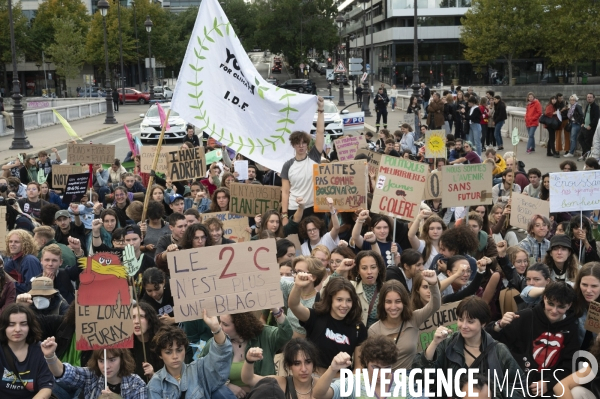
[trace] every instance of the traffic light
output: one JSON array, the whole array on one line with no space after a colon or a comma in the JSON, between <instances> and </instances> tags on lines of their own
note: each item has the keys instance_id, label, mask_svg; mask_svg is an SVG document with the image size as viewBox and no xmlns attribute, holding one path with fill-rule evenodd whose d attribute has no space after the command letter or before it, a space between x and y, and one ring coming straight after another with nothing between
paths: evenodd
<instances>
[{"instance_id":1,"label":"traffic light","mask_svg":"<svg viewBox=\"0 0 600 399\"><path fill-rule=\"evenodd\" d=\"M331 63L332 60L330 56L327 61L329 62L327 63Z\"/></svg>"}]
</instances>

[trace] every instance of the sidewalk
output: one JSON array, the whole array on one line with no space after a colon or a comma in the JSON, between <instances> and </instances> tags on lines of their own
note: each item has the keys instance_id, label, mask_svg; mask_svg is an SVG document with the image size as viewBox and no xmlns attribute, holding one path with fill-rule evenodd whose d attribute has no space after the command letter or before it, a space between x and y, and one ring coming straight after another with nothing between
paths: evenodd
<instances>
[{"instance_id":1,"label":"sidewalk","mask_svg":"<svg viewBox=\"0 0 600 399\"><path fill-rule=\"evenodd\" d=\"M123 124L127 124L128 128L138 126L141 121L140 114L145 113L148 109L148 105L129 104L120 106L120 112L115 112L115 117L119 124L112 125L104 125L105 114L73 121L70 122L71 126L83 140L83 142L88 142L94 138L102 135L120 130L124 132ZM0 137L0 161L4 163L14 159L21 152L33 153L37 154L40 150L48 150L54 147L60 150L65 147L72 140L60 123L49 127L27 131L25 132L28 140L33 147L27 150L9 149L12 144L13 139L13 135Z\"/></svg>"}]
</instances>

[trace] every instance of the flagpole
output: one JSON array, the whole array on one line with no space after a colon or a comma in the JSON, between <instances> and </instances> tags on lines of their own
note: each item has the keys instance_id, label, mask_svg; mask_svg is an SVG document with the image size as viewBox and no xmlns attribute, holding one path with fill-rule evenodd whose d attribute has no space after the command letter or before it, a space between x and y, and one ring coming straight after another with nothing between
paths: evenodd
<instances>
[{"instance_id":1,"label":"flagpole","mask_svg":"<svg viewBox=\"0 0 600 399\"><path fill-rule=\"evenodd\" d=\"M166 128L170 114L171 109L169 108L165 119L161 129L161 134L160 134L153 161L149 179L147 189L150 190L150 195L154 181L154 175L159 159L162 144ZM151 195L149 196L147 191L144 201L143 211L142 213L141 222L145 222L146 218L147 209Z\"/></svg>"}]
</instances>

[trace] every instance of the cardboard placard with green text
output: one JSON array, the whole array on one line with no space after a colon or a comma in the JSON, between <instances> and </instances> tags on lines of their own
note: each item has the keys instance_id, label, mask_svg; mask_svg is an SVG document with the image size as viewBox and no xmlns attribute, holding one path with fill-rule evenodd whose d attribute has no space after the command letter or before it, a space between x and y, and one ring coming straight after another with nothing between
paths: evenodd
<instances>
[{"instance_id":1,"label":"cardboard placard with green text","mask_svg":"<svg viewBox=\"0 0 600 399\"><path fill-rule=\"evenodd\" d=\"M421 352L426 349L433 339L435 332L439 326L444 326L454 331L458 331L457 321L458 319L456 312L456 308L460 302L454 302L452 303L444 304L435 312L419 327L418 348L418 352Z\"/></svg>"},{"instance_id":2,"label":"cardboard placard with green text","mask_svg":"<svg viewBox=\"0 0 600 399\"><path fill-rule=\"evenodd\" d=\"M184 181L192 179L196 179L205 177L206 171L206 166L204 148L202 147L195 147L191 149L178 150L169 152L167 157L168 167L167 176L173 181Z\"/></svg>"},{"instance_id":3,"label":"cardboard placard with green text","mask_svg":"<svg viewBox=\"0 0 600 399\"><path fill-rule=\"evenodd\" d=\"M142 146L141 149L140 156L141 166L140 164L141 172L150 174L152 166L156 152L158 146ZM168 156L169 152L177 151L180 148L176 146L161 146L160 153L155 171L163 174L167 174L168 168Z\"/></svg>"},{"instance_id":4,"label":"cardboard placard with green text","mask_svg":"<svg viewBox=\"0 0 600 399\"><path fill-rule=\"evenodd\" d=\"M116 148L114 144L110 145L96 144L67 144L67 161L72 164L76 163L89 164L101 164L105 163L112 164L115 158L115 152Z\"/></svg>"},{"instance_id":5,"label":"cardboard placard with green text","mask_svg":"<svg viewBox=\"0 0 600 399\"><path fill-rule=\"evenodd\" d=\"M245 216L253 217L257 215L261 215L269 209L279 211L281 200L281 187L256 184L236 183L230 184L230 194L229 209L230 213Z\"/></svg>"},{"instance_id":6,"label":"cardboard placard with green text","mask_svg":"<svg viewBox=\"0 0 600 399\"><path fill-rule=\"evenodd\" d=\"M444 208L455 207L464 207L472 205L486 205L492 203L492 165L484 164L467 164L463 165L451 165L442 167L443 177L443 181L441 190L442 194L442 203Z\"/></svg>"},{"instance_id":7,"label":"cardboard placard with green text","mask_svg":"<svg viewBox=\"0 0 600 399\"><path fill-rule=\"evenodd\" d=\"M511 203L510 224L514 227L521 228L527 230L529 222L534 215L541 215L548 218L550 211L550 205L549 201L540 200L523 194L513 193Z\"/></svg>"},{"instance_id":8,"label":"cardboard placard with green text","mask_svg":"<svg viewBox=\"0 0 600 399\"><path fill-rule=\"evenodd\" d=\"M167 258L170 275L170 285L174 303L174 315L177 322L196 320L203 318L203 309L206 309L209 316L215 316L248 312L280 307L284 305L280 284L279 268L276 255L277 250L274 238L243 243L229 244L169 252Z\"/></svg>"},{"instance_id":9,"label":"cardboard placard with green text","mask_svg":"<svg viewBox=\"0 0 600 399\"><path fill-rule=\"evenodd\" d=\"M202 222L209 218L215 217L223 223L223 236L237 242L243 242L250 241L250 233L245 229L249 227L248 217L233 214L229 212L214 212L212 213L204 213L200 214Z\"/></svg>"},{"instance_id":10,"label":"cardboard placard with green text","mask_svg":"<svg viewBox=\"0 0 600 399\"><path fill-rule=\"evenodd\" d=\"M62 165L55 164L57 165L52 165L52 177L51 186L53 189L57 189L64 190L66 186L68 180L68 176L72 174L78 174L88 172L89 174L89 169L87 165L84 166L80 165Z\"/></svg>"},{"instance_id":11,"label":"cardboard placard with green text","mask_svg":"<svg viewBox=\"0 0 600 399\"><path fill-rule=\"evenodd\" d=\"M368 166L366 160L361 160L357 161L351 161L317 164L313 164L314 207L314 212L330 212L327 198L332 198L335 209L339 212L353 212L360 208L366 209L368 188Z\"/></svg>"},{"instance_id":12,"label":"cardboard placard with green text","mask_svg":"<svg viewBox=\"0 0 600 399\"><path fill-rule=\"evenodd\" d=\"M427 176L427 164L416 162L408 159L382 155L378 176L371 206L371 212L382 214L410 221L414 220L419 213Z\"/></svg>"}]
</instances>

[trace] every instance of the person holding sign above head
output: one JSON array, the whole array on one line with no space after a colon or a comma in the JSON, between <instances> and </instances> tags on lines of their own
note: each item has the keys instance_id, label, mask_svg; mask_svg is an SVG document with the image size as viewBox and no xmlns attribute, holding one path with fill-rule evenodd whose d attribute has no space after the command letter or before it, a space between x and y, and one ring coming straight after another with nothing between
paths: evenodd
<instances>
[{"instance_id":1,"label":"person holding sign above head","mask_svg":"<svg viewBox=\"0 0 600 399\"><path fill-rule=\"evenodd\" d=\"M41 343L41 346L45 361L58 383L63 384L70 388L82 388L86 398L97 398L102 395L115 393L124 399L147 399L148 395L145 382L135 373L135 363L129 349L118 349L94 350L86 367L77 367L67 363L63 363L56 355L57 344L54 337L49 337ZM106 358L103 356L106 351Z\"/></svg>"},{"instance_id":2,"label":"person holding sign above head","mask_svg":"<svg viewBox=\"0 0 600 399\"><path fill-rule=\"evenodd\" d=\"M597 340L597 334L585 329L585 325L588 318L590 302L599 302L600 294L600 262L591 262L584 265L578 274L576 282L574 286L577 298L576 302L577 306L576 312L579 317L578 328L579 340L581 343L580 349L587 350Z\"/></svg>"},{"instance_id":3,"label":"person holding sign above head","mask_svg":"<svg viewBox=\"0 0 600 399\"><path fill-rule=\"evenodd\" d=\"M400 256L401 250L396 242L392 242L392 235L393 227L392 222L389 217L382 215L375 215L371 220L369 231L363 236L360 234L364 223L369 217L369 211L362 209L357 219L352 231L352 237L356 249L361 250L370 250L377 246L375 250L385 257L385 263L387 267L394 266L400 262Z\"/></svg>"},{"instance_id":4,"label":"person holding sign above head","mask_svg":"<svg viewBox=\"0 0 600 399\"><path fill-rule=\"evenodd\" d=\"M0 344L2 348L0 352L0 367L3 372L3 377L0 381L0 397L15 399L49 399L54 385L54 379L43 359L43 354L39 342L41 335L40 326L35 316L29 307L22 304L14 303L6 307L0 316Z\"/></svg>"},{"instance_id":5,"label":"person holding sign above head","mask_svg":"<svg viewBox=\"0 0 600 399\"><path fill-rule=\"evenodd\" d=\"M242 313L220 316L221 328L231 341L233 352L230 356L231 361L228 375L229 381L226 385L238 399L244 398L251 388L241 380L241 371L250 348L259 347L263 350L263 360L256 361L254 365L254 373L264 376L275 374L274 357L277 351L292 338L292 328L282 308L271 310L277 323L277 327L263 325L261 321L251 312ZM202 350L202 357L209 356L214 349L210 339Z\"/></svg>"},{"instance_id":6,"label":"person holding sign above head","mask_svg":"<svg viewBox=\"0 0 600 399\"><path fill-rule=\"evenodd\" d=\"M341 352L353 353L356 361L355 366L361 368L357 357L360 353L359 347L367 337L367 329L362 321L362 305L351 282L344 278L332 278L324 289L319 302L315 303L314 309L310 309L301 304L301 293L303 288L315 282L315 276L308 273L300 272L295 275L295 284L288 299L288 306L300 321L300 325L306 329L308 339L320 349L320 354L316 361L316 373L322 375L330 365L336 355Z\"/></svg>"},{"instance_id":7,"label":"person holding sign above head","mask_svg":"<svg viewBox=\"0 0 600 399\"><path fill-rule=\"evenodd\" d=\"M299 237L304 241L301 246L302 254L307 256L310 255L313 247L320 244L324 245L330 250L334 249L339 243L339 239L338 234L340 226L336 210L333 205L333 201L331 198L327 198L331 215L332 227L330 231L326 233L324 233L325 226L323 221L314 215L306 217L300 222L299 231Z\"/></svg>"},{"instance_id":8,"label":"person holding sign above head","mask_svg":"<svg viewBox=\"0 0 600 399\"><path fill-rule=\"evenodd\" d=\"M305 215L312 215L314 211L313 165L321 163L321 156L324 150L325 139L324 135L325 131L324 112L324 99L318 95L317 100L317 112L316 133L314 146L309 150L309 146L313 138L308 133L299 131L293 132L289 137L290 142L295 151L295 157L289 160L283 165L281 173L282 185L282 216L284 225L288 223L288 217L294 214L299 207L295 202L295 198L301 197L305 199Z\"/></svg>"},{"instance_id":9,"label":"person holding sign above head","mask_svg":"<svg viewBox=\"0 0 600 399\"><path fill-rule=\"evenodd\" d=\"M397 361L393 364L392 369L404 368L410 369L418 348L414 344L418 339L420 326L435 312L441 307L441 298L436 276L434 271L427 270L422 273L423 280L427 282L431 288L431 299L424 308L412 311L409 293L401 283L395 280L387 281L382 286L377 307L378 321L369 328L369 337L376 336L384 336L393 341L399 350Z\"/></svg>"}]
</instances>

